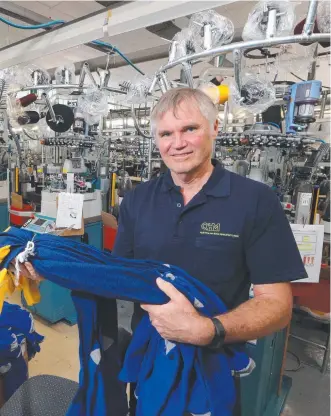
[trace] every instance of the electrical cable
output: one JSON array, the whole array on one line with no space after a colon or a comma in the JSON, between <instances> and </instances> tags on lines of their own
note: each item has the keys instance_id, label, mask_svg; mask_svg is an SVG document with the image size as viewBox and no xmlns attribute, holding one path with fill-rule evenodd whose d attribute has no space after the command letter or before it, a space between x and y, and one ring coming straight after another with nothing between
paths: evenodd
<instances>
[{"instance_id":1,"label":"electrical cable","mask_svg":"<svg viewBox=\"0 0 331 416\"><path fill-rule=\"evenodd\" d=\"M296 359L297 363L297 367L293 369L285 369L285 371L290 372L296 372L302 368L302 363L300 359L296 354L291 351L287 350L287 353L290 354Z\"/></svg>"},{"instance_id":2,"label":"electrical cable","mask_svg":"<svg viewBox=\"0 0 331 416\"><path fill-rule=\"evenodd\" d=\"M34 30L39 29L48 28L52 26L67 23L63 20L56 20L44 23L33 25L25 25L17 24L8 20L3 17L0 16L0 21L1 21L6 24L7 24L12 27L19 29L30 30Z\"/></svg>"},{"instance_id":3,"label":"electrical cable","mask_svg":"<svg viewBox=\"0 0 331 416\"><path fill-rule=\"evenodd\" d=\"M63 20L55 20L48 22L35 25L25 25L17 24L0 16L0 21L12 27L19 29L28 30L32 30L49 28L55 25L61 25L67 23ZM91 42L95 45L105 47L110 49L117 53L120 56L131 66L142 75L145 75L131 60L122 53L119 49L112 45L102 41L96 40Z\"/></svg>"},{"instance_id":4,"label":"electrical cable","mask_svg":"<svg viewBox=\"0 0 331 416\"><path fill-rule=\"evenodd\" d=\"M112 45L108 43L102 41L96 40L97 41L92 41L92 43L98 46L101 46L109 48L114 51L120 56L131 66L138 71L141 75L145 75L145 73L140 70L133 62L122 53L119 49Z\"/></svg>"}]
</instances>

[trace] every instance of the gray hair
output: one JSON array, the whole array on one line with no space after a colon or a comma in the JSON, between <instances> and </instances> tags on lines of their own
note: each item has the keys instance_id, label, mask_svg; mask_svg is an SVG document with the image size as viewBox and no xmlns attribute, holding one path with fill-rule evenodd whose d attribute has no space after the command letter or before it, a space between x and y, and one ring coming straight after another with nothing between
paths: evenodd
<instances>
[{"instance_id":1,"label":"gray hair","mask_svg":"<svg viewBox=\"0 0 331 416\"><path fill-rule=\"evenodd\" d=\"M197 106L202 115L209 121L211 127L212 127L217 118L218 110L210 98L202 91L198 89L188 88L183 88L181 87L172 89L163 94L158 102L154 107L151 114L151 131L153 136L155 136L157 122L164 114L170 110L173 110L174 117L177 117L177 112L181 103L189 101Z\"/></svg>"}]
</instances>

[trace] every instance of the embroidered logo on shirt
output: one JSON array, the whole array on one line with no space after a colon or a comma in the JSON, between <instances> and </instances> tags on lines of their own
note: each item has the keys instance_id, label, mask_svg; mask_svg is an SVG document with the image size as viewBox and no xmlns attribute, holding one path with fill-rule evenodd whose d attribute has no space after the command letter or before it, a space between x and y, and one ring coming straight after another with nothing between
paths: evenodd
<instances>
[{"instance_id":1,"label":"embroidered logo on shirt","mask_svg":"<svg viewBox=\"0 0 331 416\"><path fill-rule=\"evenodd\" d=\"M202 222L201 228L203 231L210 232L220 232L220 223L210 223L204 222L203 224Z\"/></svg>"},{"instance_id":2,"label":"embroidered logo on shirt","mask_svg":"<svg viewBox=\"0 0 331 416\"><path fill-rule=\"evenodd\" d=\"M201 224L201 228L200 233L202 235L214 235L228 237L235 238L239 238L239 235L235 234L227 233L221 233L220 227L220 223L211 223L205 222Z\"/></svg>"}]
</instances>

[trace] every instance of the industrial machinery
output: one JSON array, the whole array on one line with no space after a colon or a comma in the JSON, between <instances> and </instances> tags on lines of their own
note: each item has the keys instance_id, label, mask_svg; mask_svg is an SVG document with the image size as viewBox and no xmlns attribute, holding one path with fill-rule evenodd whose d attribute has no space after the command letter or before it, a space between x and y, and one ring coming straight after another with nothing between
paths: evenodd
<instances>
[{"instance_id":1,"label":"industrial machinery","mask_svg":"<svg viewBox=\"0 0 331 416\"><path fill-rule=\"evenodd\" d=\"M193 12L187 20L187 25L169 37L170 43L168 60L155 73L145 74L134 65L137 75L109 87L112 78L109 54L93 75L88 62L82 63L77 80L74 66L62 62L55 71L53 80L47 70L33 64L11 67L0 72L0 174L8 178L9 191L21 194L25 201L33 204L37 212L47 209L54 213L57 192L67 190L67 174L73 174L73 192L84 193L85 205L94 205L93 213L101 209L112 212L126 192L141 182L158 176L164 169L159 153L150 131L150 116L152 108L162 94L172 88L187 86L202 89L219 108L219 131L215 142L214 155L227 169L267 184L277 193L291 221L311 220L311 209L303 214L301 201L308 202L300 196L310 193L312 204L316 196L313 190L330 177L329 160L329 147L323 143L328 136L330 89L316 79L317 63L328 51L318 54L318 45L329 42L330 34L312 30L315 20L320 28L329 30L320 8L314 0L309 3L307 17L300 30L296 26L296 16L292 1L277 2L266 0L256 4L249 14L241 36L237 36L232 21L213 10ZM299 66L307 71L307 80L289 81L286 74L294 74ZM197 76L193 76L195 65L202 62L207 63ZM296 45L305 45L301 59L296 50ZM179 69L179 79L170 75L173 68ZM97 41L93 44L108 49L103 42ZM110 29L106 20L104 30Z\"/></svg>"},{"instance_id":2,"label":"industrial machinery","mask_svg":"<svg viewBox=\"0 0 331 416\"><path fill-rule=\"evenodd\" d=\"M290 93L289 97L284 97L285 100L288 101L286 115L286 133L293 133L307 129L308 125L316 120L315 117L314 108L320 99L322 88L322 83L319 81L312 80L314 81L305 81L295 84L290 87Z\"/></svg>"}]
</instances>

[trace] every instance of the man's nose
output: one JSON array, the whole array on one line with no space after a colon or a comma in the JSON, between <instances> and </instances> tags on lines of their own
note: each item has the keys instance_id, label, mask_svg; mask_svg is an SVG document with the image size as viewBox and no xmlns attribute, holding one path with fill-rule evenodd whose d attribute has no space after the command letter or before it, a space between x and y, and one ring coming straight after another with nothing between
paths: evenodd
<instances>
[{"instance_id":1,"label":"man's nose","mask_svg":"<svg viewBox=\"0 0 331 416\"><path fill-rule=\"evenodd\" d=\"M173 146L178 149L179 148L181 148L185 147L187 143L186 142L183 137L182 133L178 132L179 133L175 133L174 141Z\"/></svg>"}]
</instances>

